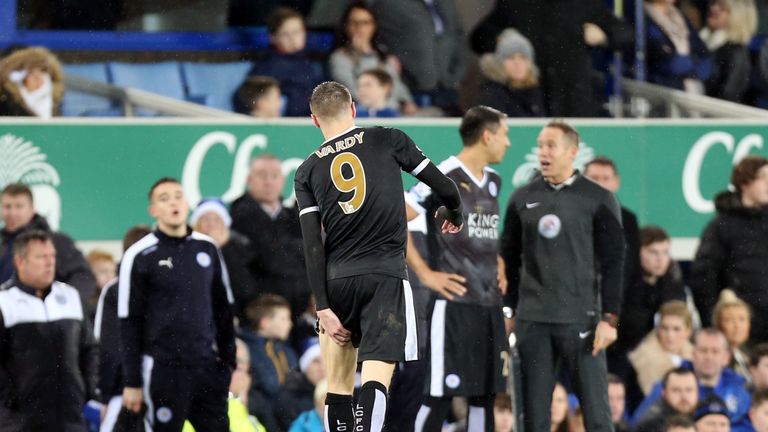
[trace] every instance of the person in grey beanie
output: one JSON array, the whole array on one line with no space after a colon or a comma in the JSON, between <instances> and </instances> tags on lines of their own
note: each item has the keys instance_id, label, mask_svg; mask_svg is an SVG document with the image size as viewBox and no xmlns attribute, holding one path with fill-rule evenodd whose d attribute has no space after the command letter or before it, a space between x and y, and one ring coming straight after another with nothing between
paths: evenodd
<instances>
[{"instance_id":1,"label":"person in grey beanie","mask_svg":"<svg viewBox=\"0 0 768 432\"><path fill-rule=\"evenodd\" d=\"M479 63L483 80L480 86L480 104L492 107L501 111L511 117L542 117L546 115L544 108L543 94L539 86L539 72L535 64L535 55L533 47L529 40L513 28L508 28L500 34L495 51L482 56Z\"/></svg>"}]
</instances>

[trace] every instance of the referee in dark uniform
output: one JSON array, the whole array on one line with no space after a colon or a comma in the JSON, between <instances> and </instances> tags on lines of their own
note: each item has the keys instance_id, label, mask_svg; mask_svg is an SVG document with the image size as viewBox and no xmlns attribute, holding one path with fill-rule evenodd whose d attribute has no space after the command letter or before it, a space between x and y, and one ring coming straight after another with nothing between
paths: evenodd
<instances>
[{"instance_id":1,"label":"referee in dark uniform","mask_svg":"<svg viewBox=\"0 0 768 432\"><path fill-rule=\"evenodd\" d=\"M153 185L149 193L149 211L157 223L157 229L128 248L121 261L118 279L118 311L124 385L122 405L135 412L141 411L142 402L146 404L146 416L154 431L181 431L186 419L199 431L228 432L228 391L232 369L236 366L233 319L230 307L233 300L226 269L217 247L209 237L193 231L186 224L189 208L178 180L163 177Z\"/></svg>"},{"instance_id":2,"label":"referee in dark uniform","mask_svg":"<svg viewBox=\"0 0 768 432\"><path fill-rule=\"evenodd\" d=\"M622 277L625 249L619 206L613 194L580 174L573 166L579 144L579 136L575 129L563 122L554 121L544 127L537 139L538 152L541 174L526 185L515 191L508 205L501 242L501 254L505 261L509 287L507 301L516 313L516 333L521 361L525 432L549 432L551 398L556 378L556 366L561 364L566 367L581 402L586 428L589 432L613 431L607 392L607 374L604 349L616 340L618 317L622 296Z\"/></svg>"}]
</instances>

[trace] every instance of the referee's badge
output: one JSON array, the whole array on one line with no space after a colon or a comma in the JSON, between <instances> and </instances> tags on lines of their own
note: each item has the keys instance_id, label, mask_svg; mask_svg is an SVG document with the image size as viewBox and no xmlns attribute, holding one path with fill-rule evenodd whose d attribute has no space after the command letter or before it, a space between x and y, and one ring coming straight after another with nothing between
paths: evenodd
<instances>
[{"instance_id":1,"label":"referee's badge","mask_svg":"<svg viewBox=\"0 0 768 432\"><path fill-rule=\"evenodd\" d=\"M488 186L488 190L492 197L497 197L498 191L498 187L495 182L490 182Z\"/></svg>"},{"instance_id":2,"label":"referee's badge","mask_svg":"<svg viewBox=\"0 0 768 432\"><path fill-rule=\"evenodd\" d=\"M456 389L460 384L461 380L459 376L455 374L450 374L445 377L445 382L446 386L452 389Z\"/></svg>"},{"instance_id":3,"label":"referee's badge","mask_svg":"<svg viewBox=\"0 0 768 432\"><path fill-rule=\"evenodd\" d=\"M544 237L548 239L552 239L556 237L559 233L561 229L562 225L560 218L554 214L547 214L542 217L539 221L538 226L539 233Z\"/></svg>"},{"instance_id":4,"label":"referee's badge","mask_svg":"<svg viewBox=\"0 0 768 432\"><path fill-rule=\"evenodd\" d=\"M209 267L211 263L211 259L210 255L205 252L199 252L196 257L197 261L200 266L205 268Z\"/></svg>"},{"instance_id":5,"label":"referee's badge","mask_svg":"<svg viewBox=\"0 0 768 432\"><path fill-rule=\"evenodd\" d=\"M157 409L156 413L156 417L159 423L167 423L172 419L173 415L173 414L170 408L166 407L161 407Z\"/></svg>"}]
</instances>

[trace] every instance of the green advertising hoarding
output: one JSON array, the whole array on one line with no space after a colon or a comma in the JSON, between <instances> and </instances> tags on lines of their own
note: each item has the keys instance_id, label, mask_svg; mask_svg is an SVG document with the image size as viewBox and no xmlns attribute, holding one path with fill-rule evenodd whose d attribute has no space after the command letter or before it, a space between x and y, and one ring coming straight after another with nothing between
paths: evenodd
<instances>
[{"instance_id":1,"label":"green advertising hoarding","mask_svg":"<svg viewBox=\"0 0 768 432\"><path fill-rule=\"evenodd\" d=\"M180 178L191 204L206 196L222 196L228 203L244 192L249 159L265 151L281 158L287 177L285 196L291 196L293 173L302 160L322 142L321 133L307 120L284 120L277 123L225 122L218 120L63 120L51 122L6 119L0 122L0 187L17 180L32 185L38 209L57 227L80 241L118 240L129 226L149 222L146 193L152 182L163 175ZM615 160L620 170L622 187L618 195L622 204L636 212L642 224L654 223L665 227L674 238L696 238L713 213L712 197L727 187L732 163L747 154L768 154L764 142L768 127L757 122L700 120L684 121L573 121L581 134L582 142L576 165L582 165L596 155L607 155ZM512 121L510 125L511 146L503 163L496 167L505 182L500 195L504 207L510 193L525 180L536 167L535 139L544 121ZM387 126L400 128L409 134L431 159L437 162L460 150L457 119L438 120L395 120L385 122ZM406 188L414 182L406 175Z\"/></svg>"}]
</instances>

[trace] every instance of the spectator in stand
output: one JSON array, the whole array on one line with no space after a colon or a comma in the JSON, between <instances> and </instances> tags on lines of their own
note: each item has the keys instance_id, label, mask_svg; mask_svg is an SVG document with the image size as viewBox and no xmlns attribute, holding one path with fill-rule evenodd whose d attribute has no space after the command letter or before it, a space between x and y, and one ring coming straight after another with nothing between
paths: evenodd
<instances>
[{"instance_id":1,"label":"spectator in stand","mask_svg":"<svg viewBox=\"0 0 768 432\"><path fill-rule=\"evenodd\" d=\"M746 418L750 403L750 395L745 389L745 380L726 366L729 360L729 351L727 341L722 333L718 330L710 328L701 329L696 335L694 351L692 364L686 361L682 366L686 368L692 368L697 378L699 386L699 401L714 395L726 401L734 431L743 432L749 431ZM657 383L643 402L633 415L633 421L635 425L648 409L661 395L662 391L660 383Z\"/></svg>"},{"instance_id":2,"label":"spectator in stand","mask_svg":"<svg viewBox=\"0 0 768 432\"><path fill-rule=\"evenodd\" d=\"M357 83L357 97L358 105L356 105L357 113L357 118L362 118L377 117L381 118L392 117L399 117L399 112L394 108L388 106L387 102L392 92L393 84L392 78L389 73L381 69L374 69L365 71L358 76Z\"/></svg>"},{"instance_id":3,"label":"spectator in stand","mask_svg":"<svg viewBox=\"0 0 768 432\"><path fill-rule=\"evenodd\" d=\"M274 78L263 76L249 76L241 85L235 94L234 106L236 107L236 111L245 114L258 118L268 119L272 119L281 117L283 106L283 101L279 83Z\"/></svg>"},{"instance_id":4,"label":"spectator in stand","mask_svg":"<svg viewBox=\"0 0 768 432\"><path fill-rule=\"evenodd\" d=\"M315 406L313 395L316 387L320 381L325 379L326 375L320 350L319 341L317 337L306 341L304 349L299 359L299 371L293 371L287 376L285 385L283 386L275 403L275 415L283 428L288 429L295 419L304 411L312 410Z\"/></svg>"},{"instance_id":5,"label":"spectator in stand","mask_svg":"<svg viewBox=\"0 0 768 432\"><path fill-rule=\"evenodd\" d=\"M645 0L646 24L646 44L648 79L652 83L700 94L704 93L703 82L709 78L712 72L712 62L711 55L691 24L677 7L674 0Z\"/></svg>"},{"instance_id":6,"label":"spectator in stand","mask_svg":"<svg viewBox=\"0 0 768 432\"><path fill-rule=\"evenodd\" d=\"M626 387L619 377L610 373L608 376L608 392L609 404L611 412L611 416L615 432L629 432L630 429L626 422Z\"/></svg>"},{"instance_id":7,"label":"spectator in stand","mask_svg":"<svg viewBox=\"0 0 768 432\"><path fill-rule=\"evenodd\" d=\"M722 192L715 199L717 214L704 230L696 256L691 267L690 284L693 290L697 306L704 321L708 320L721 290L728 287L750 306L752 313L751 339L755 341L768 341L768 298L765 294L768 290L768 244L765 240L768 236L768 158L752 155L744 158L734 168L731 175L731 183L735 190Z\"/></svg>"},{"instance_id":8,"label":"spectator in stand","mask_svg":"<svg viewBox=\"0 0 768 432\"><path fill-rule=\"evenodd\" d=\"M669 418L665 424L662 430L664 432L697 432L695 425L691 418L688 416L680 415L676 415Z\"/></svg>"},{"instance_id":9,"label":"spectator in stand","mask_svg":"<svg viewBox=\"0 0 768 432\"><path fill-rule=\"evenodd\" d=\"M270 76L279 82L281 91L287 98L285 116L309 116L308 100L314 87L327 79L322 63L311 59L305 50L307 34L302 15L291 8L279 7L270 16L267 23L270 36L270 50L264 59L255 62L248 76Z\"/></svg>"},{"instance_id":10,"label":"spectator in stand","mask_svg":"<svg viewBox=\"0 0 768 432\"><path fill-rule=\"evenodd\" d=\"M304 412L292 423L288 432L324 432L323 422L325 407L325 400L327 392L327 382L323 379L315 388L313 396L314 404L314 408Z\"/></svg>"},{"instance_id":11,"label":"spectator in stand","mask_svg":"<svg viewBox=\"0 0 768 432\"><path fill-rule=\"evenodd\" d=\"M90 268L82 253L77 249L72 239L65 234L52 231L44 218L36 213L31 189L27 186L19 183L14 183L6 186L0 195L0 211L5 226L0 233L0 284L13 277L12 250L15 239L20 235L29 230L39 230L51 233L56 251L56 280L77 288L82 299L92 299L96 292L96 283Z\"/></svg>"},{"instance_id":12,"label":"spectator in stand","mask_svg":"<svg viewBox=\"0 0 768 432\"><path fill-rule=\"evenodd\" d=\"M406 114L416 113L417 107L408 88L402 81L400 77L402 65L396 56L388 54L379 39L378 25L372 9L364 1L355 1L348 6L341 21L343 27L339 30L335 50L330 54L329 63L331 79L340 83L349 89L353 99L357 101L359 97L356 87L360 75L365 71L373 69L382 69L388 73L392 80L392 92L387 101L387 107L392 109L399 110Z\"/></svg>"},{"instance_id":13,"label":"spectator in stand","mask_svg":"<svg viewBox=\"0 0 768 432\"><path fill-rule=\"evenodd\" d=\"M752 350L750 357L750 368L751 382L753 389L757 391L768 390L768 343L762 343L755 346Z\"/></svg>"},{"instance_id":14,"label":"spectator in stand","mask_svg":"<svg viewBox=\"0 0 768 432\"><path fill-rule=\"evenodd\" d=\"M55 55L45 48L41 47L21 48L0 60L0 116L33 116L41 118L49 118L60 115L60 106L64 91L62 66Z\"/></svg>"},{"instance_id":15,"label":"spectator in stand","mask_svg":"<svg viewBox=\"0 0 768 432\"><path fill-rule=\"evenodd\" d=\"M317 337L316 327L317 317L314 296L310 296L309 303L306 310L300 315L293 325L290 337L291 346L293 347L295 352L302 352L308 340L313 339Z\"/></svg>"},{"instance_id":16,"label":"spectator in stand","mask_svg":"<svg viewBox=\"0 0 768 432\"><path fill-rule=\"evenodd\" d=\"M694 414L694 418L697 432L730 432L732 424L729 414L728 408L724 402L716 396L712 396L701 401ZM751 426L747 424L745 430L750 430Z\"/></svg>"},{"instance_id":17,"label":"spectator in stand","mask_svg":"<svg viewBox=\"0 0 768 432\"><path fill-rule=\"evenodd\" d=\"M534 52L531 43L515 29L506 29L499 37L494 53L484 54L480 59L480 68L483 78L480 88L479 103L497 109L511 117L541 117L545 116L543 94L539 85L539 71L535 64Z\"/></svg>"},{"instance_id":18,"label":"spectator in stand","mask_svg":"<svg viewBox=\"0 0 768 432\"><path fill-rule=\"evenodd\" d=\"M685 302L686 295L681 273L676 263L672 261L669 254L670 246L670 238L665 230L657 226L647 226L640 230L640 268L641 272L636 279L627 285L619 332L619 344L622 351L634 349L646 335L655 328L654 316L663 304L675 300Z\"/></svg>"},{"instance_id":19,"label":"spectator in stand","mask_svg":"<svg viewBox=\"0 0 768 432\"><path fill-rule=\"evenodd\" d=\"M56 252L51 232L37 230L28 230L16 238L13 249L15 275L5 290L0 291L0 432L28 431L45 432L61 431L86 432L86 426L83 417L83 409L87 400L95 397L98 355L89 320L85 314L81 298L77 290L55 279Z\"/></svg>"},{"instance_id":20,"label":"spectator in stand","mask_svg":"<svg viewBox=\"0 0 768 432\"><path fill-rule=\"evenodd\" d=\"M756 391L752 396L752 404L749 413L750 422L754 432L768 432L768 390L762 390L760 391Z\"/></svg>"},{"instance_id":21,"label":"spectator in stand","mask_svg":"<svg viewBox=\"0 0 768 432\"><path fill-rule=\"evenodd\" d=\"M259 289L249 267L253 258L254 252L251 242L248 238L236 231L231 229L232 220L223 202L217 198L207 198L200 202L190 216L190 224L194 230L209 236L220 249L228 272L235 301L235 314L242 324L246 322L245 307L259 295Z\"/></svg>"},{"instance_id":22,"label":"spectator in stand","mask_svg":"<svg viewBox=\"0 0 768 432\"><path fill-rule=\"evenodd\" d=\"M513 432L514 430L515 420L511 398L507 393L501 393L496 395L494 402L494 432Z\"/></svg>"},{"instance_id":23,"label":"spectator in stand","mask_svg":"<svg viewBox=\"0 0 768 432\"><path fill-rule=\"evenodd\" d=\"M550 431L555 432L569 432L572 420L570 414L570 409L568 395L562 384L557 383L554 388L552 396L551 409L551 422Z\"/></svg>"},{"instance_id":24,"label":"spectator in stand","mask_svg":"<svg viewBox=\"0 0 768 432\"><path fill-rule=\"evenodd\" d=\"M267 292L279 295L287 299L291 303L292 317L298 317L306 310L310 296L303 255L303 242L299 222L297 206L285 207L281 196L284 190L285 180L280 159L268 154L262 154L252 160L247 182L247 191L232 203L230 211L232 218L232 229L241 233L250 239L254 256L249 267L260 292Z\"/></svg>"},{"instance_id":25,"label":"spectator in stand","mask_svg":"<svg viewBox=\"0 0 768 432\"><path fill-rule=\"evenodd\" d=\"M751 74L751 62L748 46L757 29L757 10L753 0L715 0L710 5L706 26L699 34L709 50L714 53L713 60L713 73L705 83L706 95L736 102L742 102L745 93L749 87Z\"/></svg>"},{"instance_id":26,"label":"spectator in stand","mask_svg":"<svg viewBox=\"0 0 768 432\"><path fill-rule=\"evenodd\" d=\"M674 416L683 415L690 419L697 405L698 399L698 386L696 376L690 369L682 368L676 368L666 372L661 382L661 398L651 405L638 421L635 432L654 432L660 430L667 421Z\"/></svg>"},{"instance_id":27,"label":"spectator in stand","mask_svg":"<svg viewBox=\"0 0 768 432\"><path fill-rule=\"evenodd\" d=\"M473 30L471 36L471 47L477 53L492 52L502 31L509 27L514 27L532 42L541 72L541 87L545 96L545 111L548 115L560 117L594 117L600 110L592 75L592 64L589 47L605 45L610 49L630 48L634 46L633 29L615 17L602 0L519 0L513 1L497 0L495 7Z\"/></svg>"},{"instance_id":28,"label":"spectator in stand","mask_svg":"<svg viewBox=\"0 0 768 432\"><path fill-rule=\"evenodd\" d=\"M751 313L748 305L736 296L732 290L728 289L724 289L720 294L720 298L714 309L713 316L713 326L723 332L729 344L731 353L731 359L729 367L746 379L748 385L751 385L751 377L749 371L749 355L746 346L749 338L751 317Z\"/></svg>"},{"instance_id":29,"label":"spectator in stand","mask_svg":"<svg viewBox=\"0 0 768 432\"><path fill-rule=\"evenodd\" d=\"M93 330L95 339L99 345L99 359L97 388L100 402L107 406L102 421L102 431L112 431L122 407L123 376L122 375L118 313L118 279L114 278L101 290L97 305ZM137 225L128 230L122 239L123 252L146 235L151 234L151 229L143 225Z\"/></svg>"},{"instance_id":30,"label":"spectator in stand","mask_svg":"<svg viewBox=\"0 0 768 432\"><path fill-rule=\"evenodd\" d=\"M640 387L645 395L649 394L654 384L665 375L667 371L681 366L684 361L691 361L693 353L693 347L690 341L692 333L692 318L685 302L677 300L663 304L659 311L660 318L657 328L648 334L638 346L629 354L629 358L635 370Z\"/></svg>"},{"instance_id":31,"label":"spectator in stand","mask_svg":"<svg viewBox=\"0 0 768 432\"><path fill-rule=\"evenodd\" d=\"M116 278L116 264L113 256L108 252L98 249L93 249L86 257L86 258L93 274L98 292L99 292L111 281Z\"/></svg>"},{"instance_id":32,"label":"spectator in stand","mask_svg":"<svg viewBox=\"0 0 768 432\"><path fill-rule=\"evenodd\" d=\"M464 51L464 37L454 0L374 0L370 2L371 8L377 18L382 41L402 62L402 80L412 92L431 100L431 105L441 108L450 114L456 112L458 87L464 75L466 63Z\"/></svg>"},{"instance_id":33,"label":"spectator in stand","mask_svg":"<svg viewBox=\"0 0 768 432\"><path fill-rule=\"evenodd\" d=\"M239 337L248 345L251 357L251 370L254 378L249 399L249 409L264 425L269 432L279 432L284 430L276 419L274 402L283 387L290 372L298 369L298 362L294 351L287 342L292 325L290 315L290 305L284 298L271 294L264 294L248 306L247 312L249 319L253 326L242 331Z\"/></svg>"}]
</instances>

